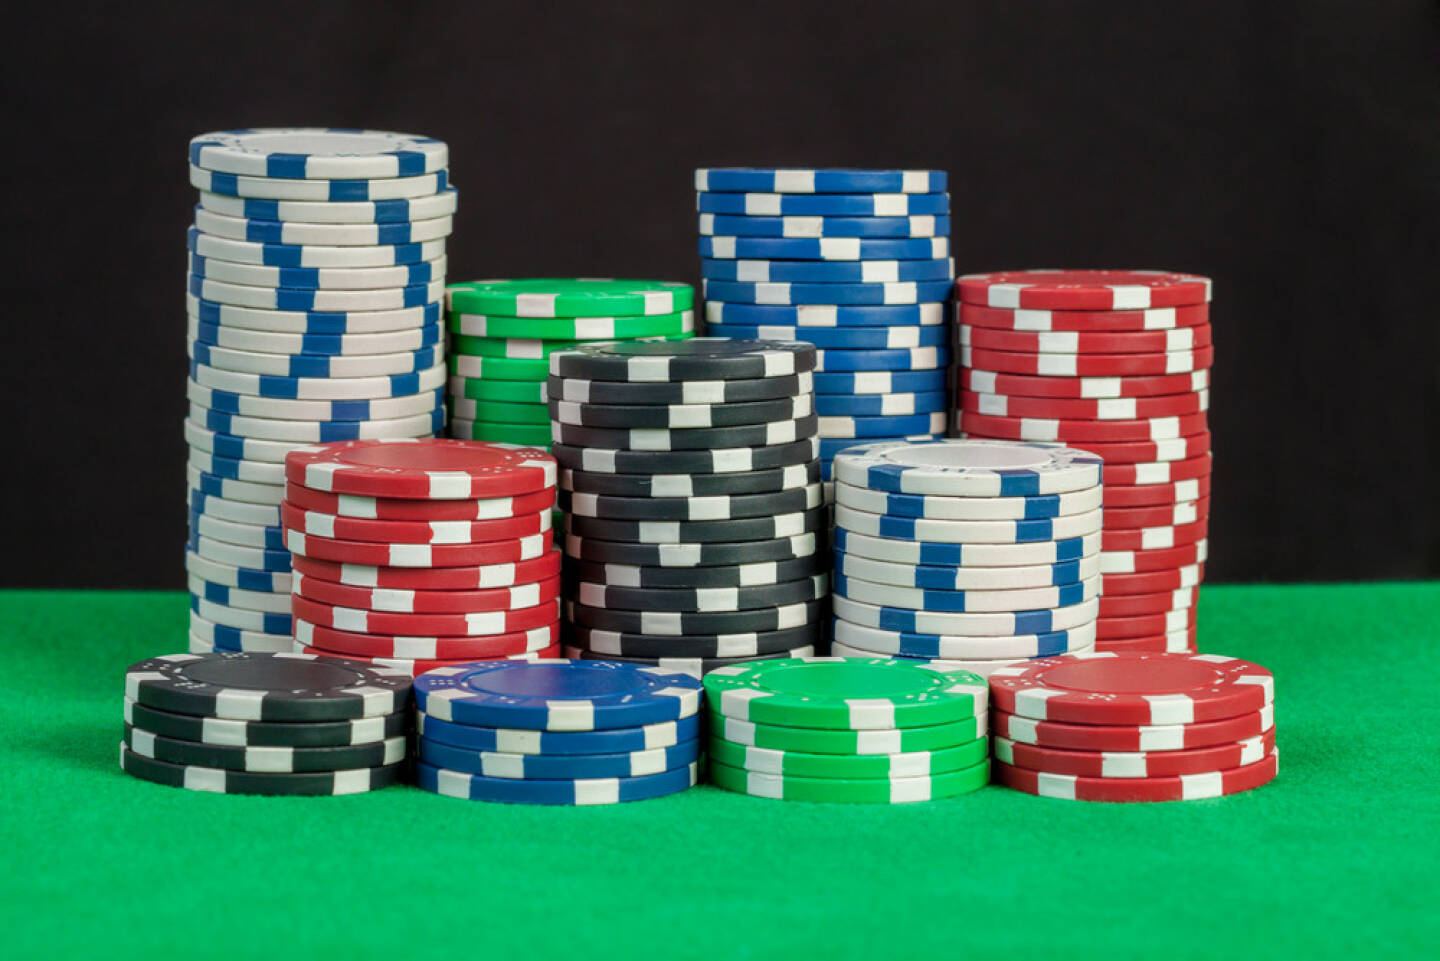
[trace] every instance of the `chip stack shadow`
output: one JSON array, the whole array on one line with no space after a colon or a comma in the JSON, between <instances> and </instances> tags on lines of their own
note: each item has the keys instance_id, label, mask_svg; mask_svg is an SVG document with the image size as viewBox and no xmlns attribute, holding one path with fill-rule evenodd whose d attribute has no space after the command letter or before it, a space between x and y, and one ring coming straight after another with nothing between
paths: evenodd
<instances>
[{"instance_id":1,"label":"chip stack shadow","mask_svg":"<svg viewBox=\"0 0 1440 961\"><path fill-rule=\"evenodd\" d=\"M190 181L200 192L188 238L188 416L186 422L189 535L187 550L191 651L288 651L291 645L290 562L280 523L284 456L295 447L334 440L433 436L443 428L444 347L440 318L446 264L445 247L459 195L448 183L448 148L436 139L377 131L286 128L225 131L200 135L190 142Z\"/></svg>"},{"instance_id":2,"label":"chip stack shadow","mask_svg":"<svg viewBox=\"0 0 1440 961\"><path fill-rule=\"evenodd\" d=\"M950 207L946 172L921 170L701 168L695 174L707 335L804 341L817 346L816 400L822 469L827 483L835 451L870 440L945 436L948 418L949 302L954 271L949 249Z\"/></svg>"},{"instance_id":3,"label":"chip stack shadow","mask_svg":"<svg viewBox=\"0 0 1440 961\"><path fill-rule=\"evenodd\" d=\"M566 654L576 658L617 660L679 668L695 674L743 660L811 654L822 636L828 598L827 513L821 490L812 389L815 349L807 343L699 338L682 342L636 342L585 346L550 356L549 404L554 436L552 451L560 465L560 504L565 518Z\"/></svg>"}]
</instances>

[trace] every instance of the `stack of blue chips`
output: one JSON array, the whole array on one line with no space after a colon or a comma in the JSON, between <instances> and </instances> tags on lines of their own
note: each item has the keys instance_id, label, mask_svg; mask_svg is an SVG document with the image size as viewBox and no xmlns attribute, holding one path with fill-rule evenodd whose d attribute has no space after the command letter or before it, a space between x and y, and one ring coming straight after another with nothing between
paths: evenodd
<instances>
[{"instance_id":1,"label":"stack of blue chips","mask_svg":"<svg viewBox=\"0 0 1440 961\"><path fill-rule=\"evenodd\" d=\"M695 171L707 336L811 341L818 349L815 392L823 475L828 482L833 454L855 444L881 440L938 438L946 434L950 310L954 271L949 249L949 197L943 171L755 168L703 168Z\"/></svg>"},{"instance_id":2,"label":"stack of blue chips","mask_svg":"<svg viewBox=\"0 0 1440 961\"><path fill-rule=\"evenodd\" d=\"M438 794L480 801L561 805L596 805L648 799L682 791L696 784L701 749L699 713L704 691L699 680L684 673L622 662L549 660L534 662L483 662L429 671L414 680L419 730L417 777L419 787Z\"/></svg>"}]
</instances>

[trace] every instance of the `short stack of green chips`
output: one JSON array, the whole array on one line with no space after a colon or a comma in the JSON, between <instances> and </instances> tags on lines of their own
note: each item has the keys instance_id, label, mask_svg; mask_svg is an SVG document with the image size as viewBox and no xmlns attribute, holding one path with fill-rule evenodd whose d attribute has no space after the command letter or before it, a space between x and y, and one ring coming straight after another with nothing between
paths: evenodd
<instances>
[{"instance_id":1,"label":"short stack of green chips","mask_svg":"<svg viewBox=\"0 0 1440 961\"><path fill-rule=\"evenodd\" d=\"M601 279L523 279L475 281L456 284L447 288L447 325L450 332L448 408L450 437L549 447L551 432L546 393L549 354L587 342L650 339L685 339L695 336L694 293L691 285L657 281Z\"/></svg>"},{"instance_id":2,"label":"short stack of green chips","mask_svg":"<svg viewBox=\"0 0 1440 961\"><path fill-rule=\"evenodd\" d=\"M769 798L806 801L886 804L939 799L975 791L989 782L987 726L988 686L984 679L968 671L946 669L916 661L850 658L799 658L753 662L710 671L704 678L710 725L708 752L710 781L723 789Z\"/></svg>"}]
</instances>

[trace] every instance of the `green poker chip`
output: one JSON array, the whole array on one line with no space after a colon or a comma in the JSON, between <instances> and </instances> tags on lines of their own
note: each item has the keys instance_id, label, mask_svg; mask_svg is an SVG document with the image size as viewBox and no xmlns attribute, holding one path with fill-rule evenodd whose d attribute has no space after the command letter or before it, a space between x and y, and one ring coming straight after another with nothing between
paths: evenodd
<instances>
[{"instance_id":1,"label":"green poker chip","mask_svg":"<svg viewBox=\"0 0 1440 961\"><path fill-rule=\"evenodd\" d=\"M708 765L711 782L724 789L749 795L777 799L818 802L887 804L915 802L950 797L974 791L986 785L990 776L988 759L958 770L929 775L887 778L814 778L785 776L748 771L718 762L712 758Z\"/></svg>"},{"instance_id":2,"label":"green poker chip","mask_svg":"<svg viewBox=\"0 0 1440 961\"><path fill-rule=\"evenodd\" d=\"M548 376L548 361L543 359L529 360L489 357L469 356L452 352L447 358L448 371L453 376L462 376L468 378L539 382L542 389Z\"/></svg>"},{"instance_id":3,"label":"green poker chip","mask_svg":"<svg viewBox=\"0 0 1440 961\"><path fill-rule=\"evenodd\" d=\"M515 339L492 337L477 337L462 335L452 335L451 348L455 353L473 356L529 360L547 358L554 352L573 350L577 347L590 341ZM645 340L684 340L694 337L693 330L665 337L649 338Z\"/></svg>"},{"instance_id":4,"label":"green poker chip","mask_svg":"<svg viewBox=\"0 0 1440 961\"><path fill-rule=\"evenodd\" d=\"M499 423L487 421L451 418L448 430L449 436L458 439L518 444L530 446L548 447L551 442L551 431L549 426Z\"/></svg>"},{"instance_id":5,"label":"green poker chip","mask_svg":"<svg viewBox=\"0 0 1440 961\"><path fill-rule=\"evenodd\" d=\"M547 405L537 403L508 403L485 401L476 401L462 397L451 397L448 401L450 416L468 420L476 420L504 424L520 424L543 425L548 429L551 422Z\"/></svg>"},{"instance_id":6,"label":"green poker chip","mask_svg":"<svg viewBox=\"0 0 1440 961\"><path fill-rule=\"evenodd\" d=\"M840 755L880 755L934 751L982 738L988 733L987 716L983 714L944 724L908 728L848 731L760 724L722 716L712 710L708 714L711 736L739 745L786 752Z\"/></svg>"},{"instance_id":7,"label":"green poker chip","mask_svg":"<svg viewBox=\"0 0 1440 961\"><path fill-rule=\"evenodd\" d=\"M691 285L674 282L615 279L523 279L519 280L481 280L450 285L447 290L449 312L468 314L553 318L643 316L671 314L691 309L695 301Z\"/></svg>"},{"instance_id":8,"label":"green poker chip","mask_svg":"<svg viewBox=\"0 0 1440 961\"><path fill-rule=\"evenodd\" d=\"M712 738L706 748L712 760L741 770L788 777L857 779L929 776L968 768L985 761L989 752L988 739L983 737L933 751L872 755L844 755L794 752L752 747Z\"/></svg>"},{"instance_id":9,"label":"green poker chip","mask_svg":"<svg viewBox=\"0 0 1440 961\"><path fill-rule=\"evenodd\" d=\"M546 405L548 389L546 382L482 379L452 375L447 386L450 398L462 397L474 400L512 404L535 404Z\"/></svg>"},{"instance_id":10,"label":"green poker chip","mask_svg":"<svg viewBox=\"0 0 1440 961\"><path fill-rule=\"evenodd\" d=\"M591 341L670 336L695 330L695 315L693 309L673 313L626 317L559 317L547 318L451 313L447 315L447 327L453 333L467 336L548 340Z\"/></svg>"},{"instance_id":11,"label":"green poker chip","mask_svg":"<svg viewBox=\"0 0 1440 961\"><path fill-rule=\"evenodd\" d=\"M888 729L948 723L984 714L989 701L986 680L968 671L935 667L919 662L874 658L797 658L753 662L712 671L704 677L705 692L712 709L725 716L760 723L838 730Z\"/></svg>"}]
</instances>

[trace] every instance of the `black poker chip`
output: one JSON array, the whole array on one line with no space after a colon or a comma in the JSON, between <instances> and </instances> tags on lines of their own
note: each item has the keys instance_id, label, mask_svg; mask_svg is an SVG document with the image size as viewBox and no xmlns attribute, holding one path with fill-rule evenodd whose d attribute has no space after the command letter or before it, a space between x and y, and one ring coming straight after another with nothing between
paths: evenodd
<instances>
[{"instance_id":1,"label":"black poker chip","mask_svg":"<svg viewBox=\"0 0 1440 961\"><path fill-rule=\"evenodd\" d=\"M619 610L594 607L571 601L566 603L567 618L575 625L627 633L662 635L726 634L733 633L774 631L813 623L820 620L827 605L820 599L782 606L771 606L754 610L688 613Z\"/></svg>"},{"instance_id":2,"label":"black poker chip","mask_svg":"<svg viewBox=\"0 0 1440 961\"><path fill-rule=\"evenodd\" d=\"M378 767L401 763L407 756L407 738L403 735L370 744L308 748L217 745L162 736L127 723L124 727L123 742L133 753L149 758L174 764L260 773L292 773Z\"/></svg>"},{"instance_id":3,"label":"black poker chip","mask_svg":"<svg viewBox=\"0 0 1440 961\"><path fill-rule=\"evenodd\" d=\"M406 734L410 726L409 713L402 713L329 722L263 722L192 716L152 708L127 698L124 707L124 722L165 737L224 746L238 746L310 748L371 744Z\"/></svg>"},{"instance_id":4,"label":"black poker chip","mask_svg":"<svg viewBox=\"0 0 1440 961\"><path fill-rule=\"evenodd\" d=\"M551 399L548 406L551 419L558 423L596 428L627 429L637 428L670 429L710 428L761 424L796 419L814 414L813 395L807 393L781 399L751 402L707 404L639 405L610 405L574 402Z\"/></svg>"},{"instance_id":5,"label":"black poker chip","mask_svg":"<svg viewBox=\"0 0 1440 961\"><path fill-rule=\"evenodd\" d=\"M810 510L766 517L711 521L627 521L565 515L566 533L580 537L641 544L734 542L771 540L783 537L826 530L829 525L829 507L820 506Z\"/></svg>"},{"instance_id":6,"label":"black poker chip","mask_svg":"<svg viewBox=\"0 0 1440 961\"><path fill-rule=\"evenodd\" d=\"M827 593L829 581L827 574L818 574L802 579L772 584L743 587L679 588L639 588L584 582L575 584L571 593L578 603L594 607L646 612L726 612L752 610L798 603L821 598Z\"/></svg>"},{"instance_id":7,"label":"black poker chip","mask_svg":"<svg viewBox=\"0 0 1440 961\"><path fill-rule=\"evenodd\" d=\"M586 538L574 535L565 537L565 552L568 557L581 560L646 567L661 567L681 569L785 560L826 554L828 547L827 538L821 533L812 532L772 539L740 542L647 544Z\"/></svg>"},{"instance_id":8,"label":"black poker chip","mask_svg":"<svg viewBox=\"0 0 1440 961\"><path fill-rule=\"evenodd\" d=\"M782 376L815 370L817 358L815 346L807 342L754 340L722 338L695 338L681 341L625 341L583 345L550 355L550 374L558 377L608 381L647 382L748 379Z\"/></svg>"},{"instance_id":9,"label":"black poker chip","mask_svg":"<svg viewBox=\"0 0 1440 961\"><path fill-rule=\"evenodd\" d=\"M759 471L718 474L615 474L566 469L560 472L559 486L562 491L638 498L651 497L689 497L758 494L799 488L821 481L821 465L817 458L805 463Z\"/></svg>"},{"instance_id":10,"label":"black poker chip","mask_svg":"<svg viewBox=\"0 0 1440 961\"><path fill-rule=\"evenodd\" d=\"M765 632L746 632L724 635L690 635L682 638L608 631L577 626L570 628L567 635L569 644L598 656L646 658L675 657L711 659L771 656L800 647L818 645L823 635L823 623L817 622L797 627Z\"/></svg>"},{"instance_id":11,"label":"black poker chip","mask_svg":"<svg viewBox=\"0 0 1440 961\"><path fill-rule=\"evenodd\" d=\"M552 421L552 438L554 442L580 447L643 452L703 451L722 448L749 447L757 448L786 445L815 436L819 424L817 415L810 414L805 416L756 424L707 428L654 428L614 429L580 426Z\"/></svg>"},{"instance_id":12,"label":"black poker chip","mask_svg":"<svg viewBox=\"0 0 1440 961\"><path fill-rule=\"evenodd\" d=\"M813 373L805 372L780 376L766 376L754 379L695 379L676 382L628 382L578 379L551 376L546 380L549 399L571 402L629 406L644 405L679 405L747 403L788 398L813 392Z\"/></svg>"},{"instance_id":13,"label":"black poker chip","mask_svg":"<svg viewBox=\"0 0 1440 961\"><path fill-rule=\"evenodd\" d=\"M699 496L695 497L627 497L560 491L558 501L560 508L574 516L622 520L712 521L786 514L814 509L824 503L822 487L818 482L803 488L757 494Z\"/></svg>"},{"instance_id":14,"label":"black poker chip","mask_svg":"<svg viewBox=\"0 0 1440 961\"><path fill-rule=\"evenodd\" d=\"M562 442L551 443L551 452L561 467L600 473L653 475L678 474L727 474L759 471L811 463L818 457L821 444L818 438L810 437L796 442L759 447L741 446L721 447L709 450L642 451L575 446Z\"/></svg>"},{"instance_id":15,"label":"black poker chip","mask_svg":"<svg viewBox=\"0 0 1440 961\"><path fill-rule=\"evenodd\" d=\"M777 561L765 561L724 566L694 567L667 567L612 564L573 560L566 564L566 579L571 583L579 581L619 586L649 588L720 588L774 584L800 579L823 571L829 564L829 555L818 553L806 557Z\"/></svg>"},{"instance_id":16,"label":"black poker chip","mask_svg":"<svg viewBox=\"0 0 1440 961\"><path fill-rule=\"evenodd\" d=\"M408 761L385 766L334 771L294 773L255 773L172 763L142 756L120 744L120 765L125 772L142 779L169 786L225 794L284 795L341 795L367 792L403 782L409 769Z\"/></svg>"}]
</instances>

